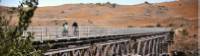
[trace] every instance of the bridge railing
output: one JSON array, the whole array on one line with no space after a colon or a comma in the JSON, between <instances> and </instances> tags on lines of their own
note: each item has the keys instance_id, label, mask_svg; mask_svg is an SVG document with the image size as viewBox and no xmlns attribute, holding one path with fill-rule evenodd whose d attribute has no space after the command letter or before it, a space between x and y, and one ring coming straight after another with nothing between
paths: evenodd
<instances>
[{"instance_id":1,"label":"bridge railing","mask_svg":"<svg viewBox=\"0 0 200 56\"><path fill-rule=\"evenodd\" d=\"M83 37L98 36L116 35L132 34L143 33L158 32L170 31L170 28L107 28L103 27L87 26L80 26L78 29L78 35L74 35L73 32L74 32L73 29L69 29L69 31L66 36L63 36L64 32L63 34L63 27L61 26L36 26L32 27L29 27L27 31L25 32L30 32L34 33L35 38L36 36L35 40L46 40L58 38L79 38ZM26 34L25 34L23 35L28 35Z\"/></svg>"}]
</instances>

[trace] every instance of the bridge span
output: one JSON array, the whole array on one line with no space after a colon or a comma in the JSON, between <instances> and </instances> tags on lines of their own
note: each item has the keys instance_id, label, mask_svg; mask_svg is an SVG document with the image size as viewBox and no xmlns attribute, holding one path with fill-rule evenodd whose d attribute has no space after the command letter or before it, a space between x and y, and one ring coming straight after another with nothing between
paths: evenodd
<instances>
[{"instance_id":1,"label":"bridge span","mask_svg":"<svg viewBox=\"0 0 200 56\"><path fill-rule=\"evenodd\" d=\"M35 32L36 35L33 36L37 36L36 37L33 44L35 48L40 49L47 49L43 54L46 56L138 56L136 55L145 56L160 56L163 54L167 54L168 52L168 47L170 46L173 39L173 30L172 32L170 28L133 28L113 29L98 28L90 29L92 28L83 29L79 29L79 35L76 35L62 36L60 28L46 27L41 27L41 29L34 30L37 28L31 28L27 31Z\"/></svg>"}]
</instances>

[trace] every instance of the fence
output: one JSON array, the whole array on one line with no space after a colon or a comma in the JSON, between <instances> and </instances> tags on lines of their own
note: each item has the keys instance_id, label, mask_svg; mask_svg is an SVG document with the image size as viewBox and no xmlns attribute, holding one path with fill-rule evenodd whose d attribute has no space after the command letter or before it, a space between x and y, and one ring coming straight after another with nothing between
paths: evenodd
<instances>
[{"instance_id":1,"label":"fence","mask_svg":"<svg viewBox=\"0 0 200 56\"><path fill-rule=\"evenodd\" d=\"M84 37L99 36L114 35L118 35L131 34L146 33L155 32L159 32L170 31L170 28L107 28L103 27L89 26L79 26L78 31L78 35L74 35L73 33L74 31L70 28L69 27L69 31L67 36L63 36L63 27L61 26L35 26L33 27L29 27L27 31L25 32L30 32L34 33L35 39L33 40L46 40L58 38L79 38ZM26 35L28 34L23 34Z\"/></svg>"}]
</instances>

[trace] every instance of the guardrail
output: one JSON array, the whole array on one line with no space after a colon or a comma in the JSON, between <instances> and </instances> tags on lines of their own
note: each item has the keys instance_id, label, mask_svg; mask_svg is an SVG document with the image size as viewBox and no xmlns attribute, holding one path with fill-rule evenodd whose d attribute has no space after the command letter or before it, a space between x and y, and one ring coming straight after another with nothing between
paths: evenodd
<instances>
[{"instance_id":1,"label":"guardrail","mask_svg":"<svg viewBox=\"0 0 200 56\"><path fill-rule=\"evenodd\" d=\"M102 27L88 26L80 26L78 29L78 33L79 33L78 35L74 35L73 32L74 32L73 30L69 28L69 31L67 36L63 36L63 27L61 26L35 26L33 27L29 27L27 31L25 32L30 32L34 33L35 39L33 40L37 41L40 40L40 41L53 39L60 38L79 38L83 37L98 36L114 35L134 34L145 33L158 32L162 32L169 31L172 29L168 28L106 28ZM23 34L26 35L28 34Z\"/></svg>"}]
</instances>

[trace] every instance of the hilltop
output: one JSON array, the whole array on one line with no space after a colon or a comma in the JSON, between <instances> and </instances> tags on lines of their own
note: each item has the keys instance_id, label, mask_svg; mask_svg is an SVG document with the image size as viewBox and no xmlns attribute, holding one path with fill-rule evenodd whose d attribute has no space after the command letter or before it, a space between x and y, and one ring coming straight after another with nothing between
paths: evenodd
<instances>
[{"instance_id":1,"label":"hilltop","mask_svg":"<svg viewBox=\"0 0 200 56\"><path fill-rule=\"evenodd\" d=\"M124 26L124 27L128 26L132 26L136 27L137 26L141 26L154 25L154 24L166 19L172 19L178 17L183 17L187 19L188 20L196 20L197 18L197 0L193 0L188 2L187 0L184 0L180 1L169 2L159 3L146 3L135 5L117 5L114 7L112 7L112 4L98 5L100 4L67 4L59 6L43 7L38 8L33 19L41 19L39 20L46 19L66 19L67 17L67 20L91 21L96 25L107 25Z\"/></svg>"}]
</instances>

